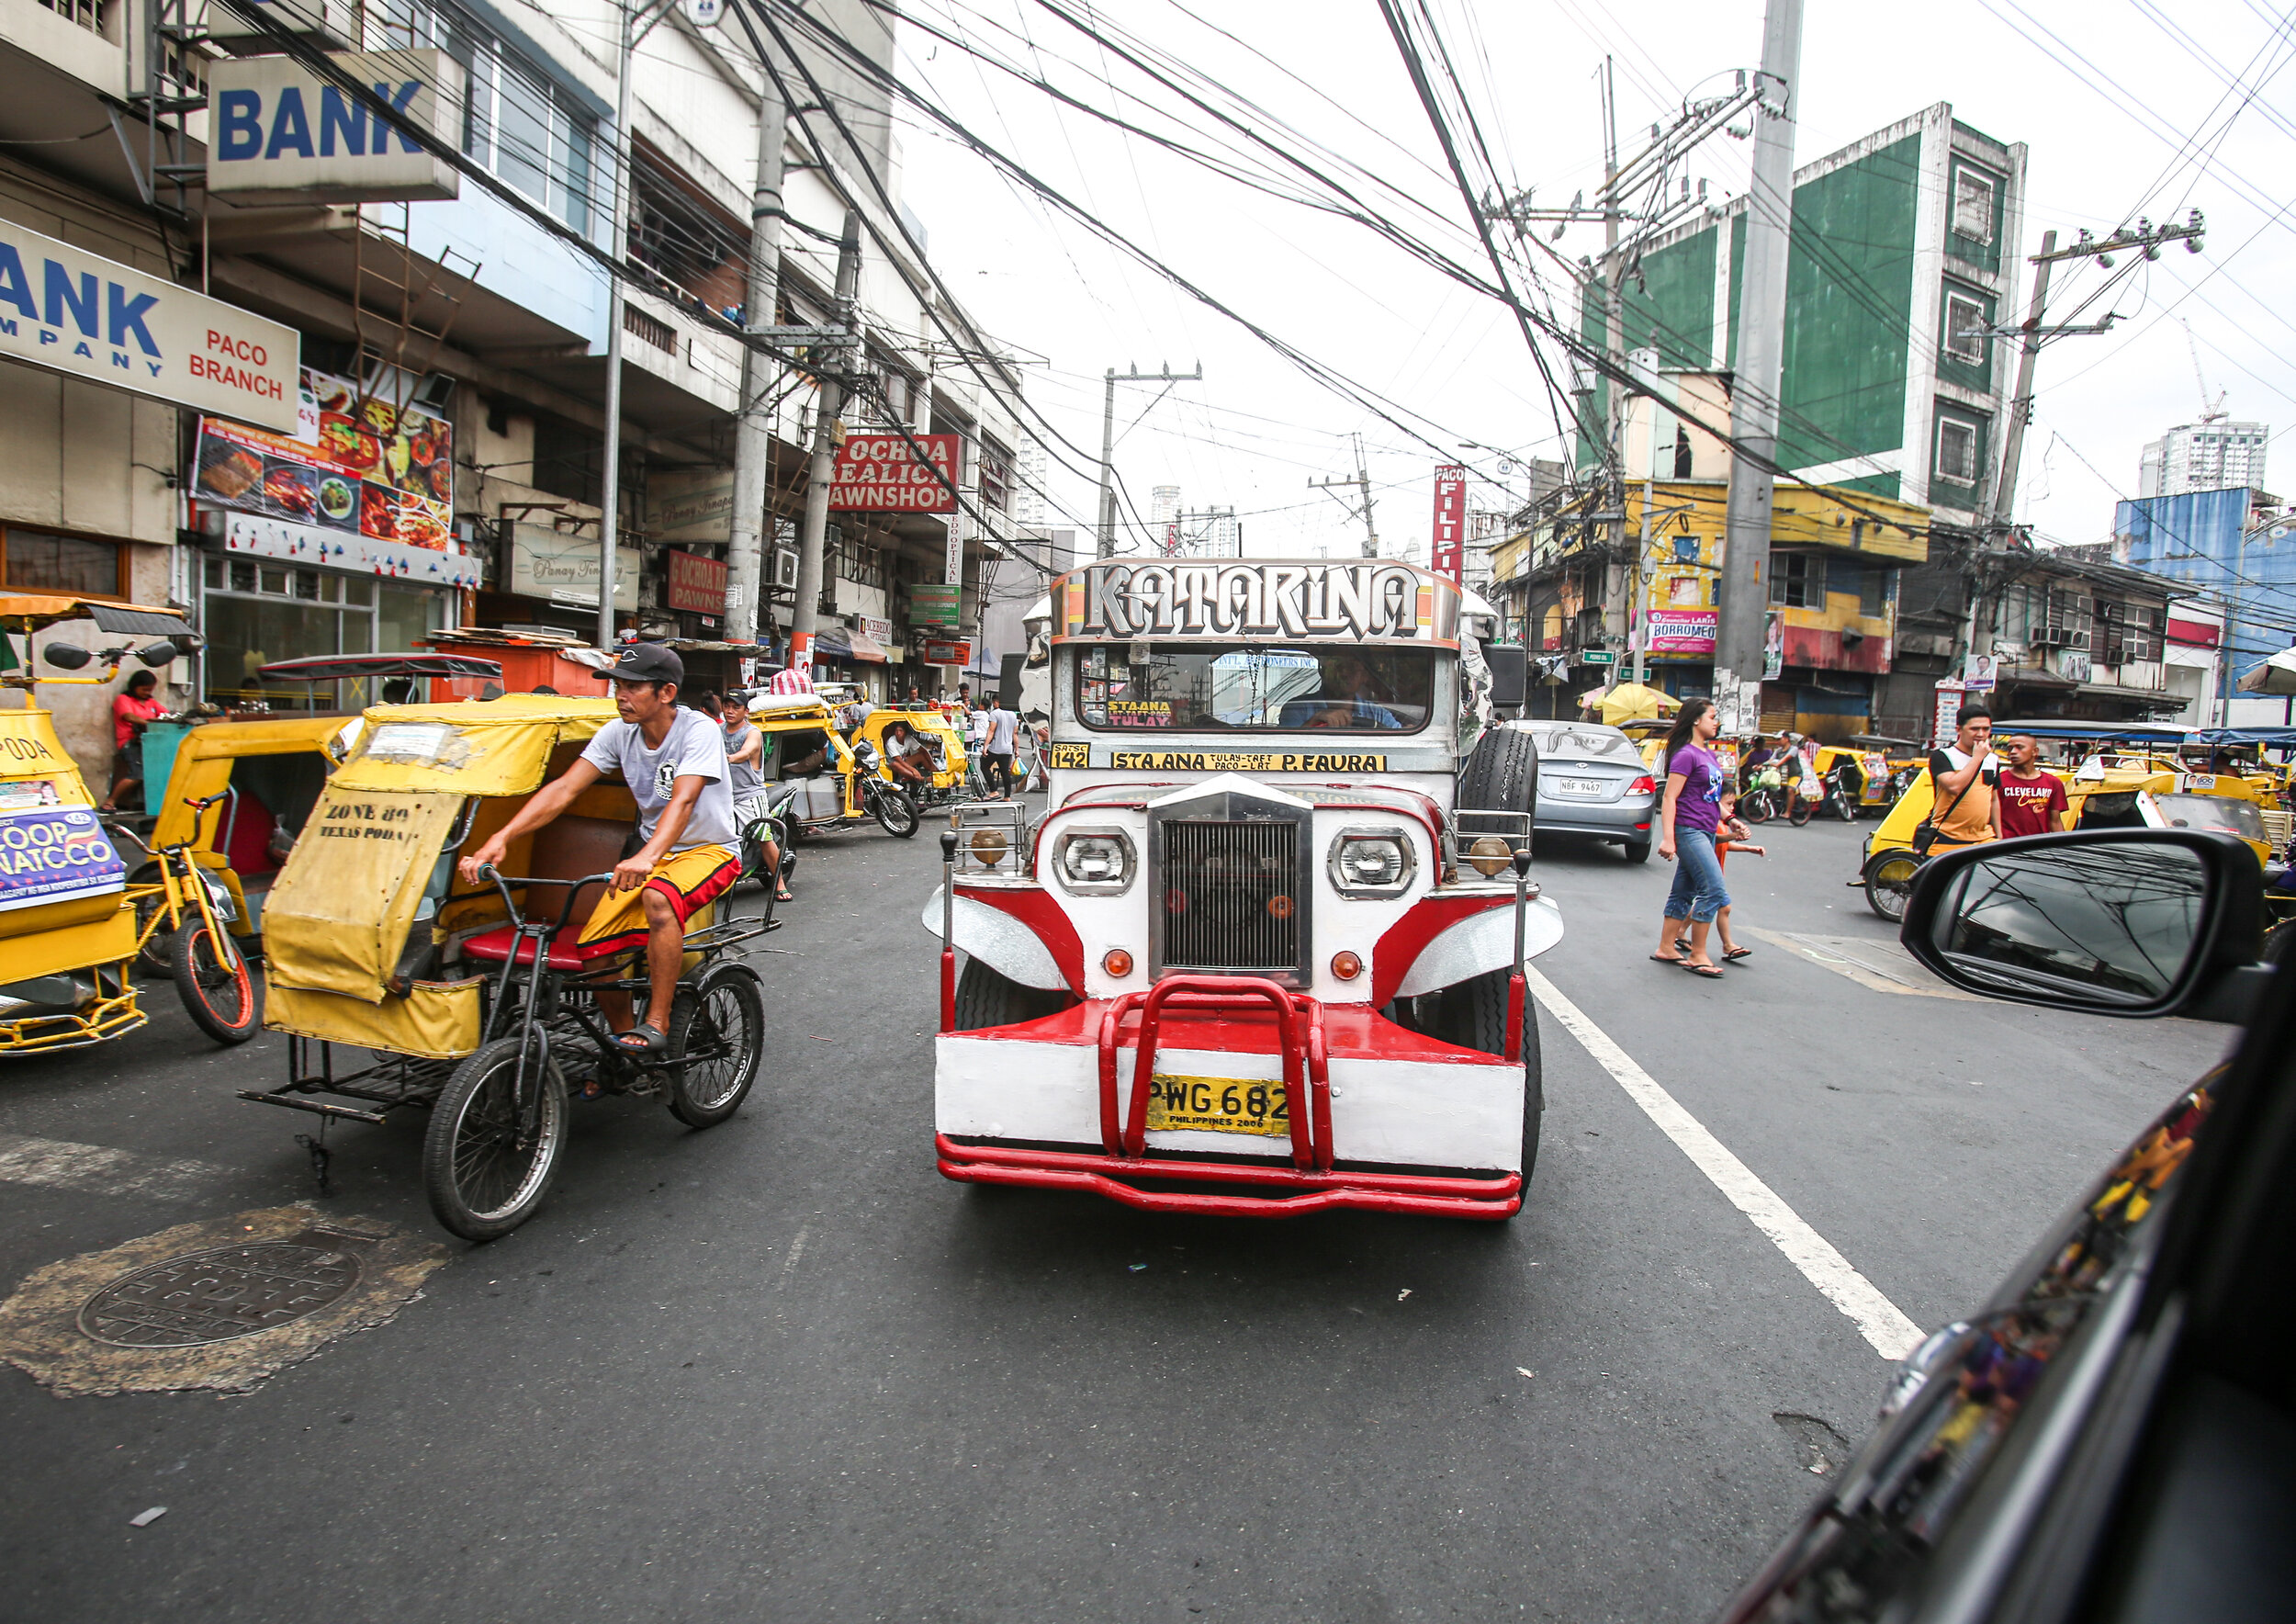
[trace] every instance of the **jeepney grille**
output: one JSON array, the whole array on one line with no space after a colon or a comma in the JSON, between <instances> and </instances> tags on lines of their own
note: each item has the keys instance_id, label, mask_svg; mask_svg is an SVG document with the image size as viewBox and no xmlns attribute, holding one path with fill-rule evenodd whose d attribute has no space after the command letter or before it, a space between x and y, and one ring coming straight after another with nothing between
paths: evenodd
<instances>
[{"instance_id":1,"label":"jeepney grille","mask_svg":"<svg viewBox=\"0 0 2296 1624\"><path fill-rule=\"evenodd\" d=\"M1309 898L1299 892L1296 823L1265 821L1169 820L1163 825L1164 869L1160 878L1164 913L1163 964L1167 968L1265 973L1296 971Z\"/></svg>"}]
</instances>

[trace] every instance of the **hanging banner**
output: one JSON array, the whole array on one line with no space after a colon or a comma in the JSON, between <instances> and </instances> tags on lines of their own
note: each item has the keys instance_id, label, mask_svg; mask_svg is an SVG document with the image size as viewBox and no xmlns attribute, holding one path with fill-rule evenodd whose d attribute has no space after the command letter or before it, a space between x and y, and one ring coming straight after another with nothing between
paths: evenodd
<instances>
[{"instance_id":1,"label":"hanging banner","mask_svg":"<svg viewBox=\"0 0 2296 1624\"><path fill-rule=\"evenodd\" d=\"M1656 608L1648 611L1649 639L1646 649L1652 654L1711 655L1715 652L1718 621L1717 610Z\"/></svg>"},{"instance_id":2,"label":"hanging banner","mask_svg":"<svg viewBox=\"0 0 2296 1624\"><path fill-rule=\"evenodd\" d=\"M226 551L294 563L355 570L433 587L476 588L483 583L482 561L456 548L434 549L249 513L234 513L224 515L223 535Z\"/></svg>"},{"instance_id":3,"label":"hanging banner","mask_svg":"<svg viewBox=\"0 0 2296 1624\"><path fill-rule=\"evenodd\" d=\"M734 479L731 469L702 468L672 471L650 476L646 491L647 538L655 544L707 544L724 546L729 542L734 507Z\"/></svg>"},{"instance_id":4,"label":"hanging banner","mask_svg":"<svg viewBox=\"0 0 2296 1624\"><path fill-rule=\"evenodd\" d=\"M1435 473L1433 528L1431 534L1431 569L1456 582L1462 579L1464 541L1467 516L1466 468L1458 465L1438 465Z\"/></svg>"},{"instance_id":5,"label":"hanging banner","mask_svg":"<svg viewBox=\"0 0 2296 1624\"><path fill-rule=\"evenodd\" d=\"M961 436L953 434L912 435L870 434L850 434L838 449L828 502L830 510L881 513L945 513L958 507L953 491L962 479ZM913 439L925 449L930 463L918 463L908 441Z\"/></svg>"},{"instance_id":6,"label":"hanging banner","mask_svg":"<svg viewBox=\"0 0 2296 1624\"><path fill-rule=\"evenodd\" d=\"M446 550L452 535L452 428L445 421L420 409L373 396L363 400L353 380L301 369L292 428L296 438L219 418L201 418L192 495L203 504L431 550Z\"/></svg>"},{"instance_id":7,"label":"hanging banner","mask_svg":"<svg viewBox=\"0 0 2296 1624\"><path fill-rule=\"evenodd\" d=\"M219 412L282 432L294 427L299 335L292 329L7 221L0 221L0 356L196 411Z\"/></svg>"}]
</instances>

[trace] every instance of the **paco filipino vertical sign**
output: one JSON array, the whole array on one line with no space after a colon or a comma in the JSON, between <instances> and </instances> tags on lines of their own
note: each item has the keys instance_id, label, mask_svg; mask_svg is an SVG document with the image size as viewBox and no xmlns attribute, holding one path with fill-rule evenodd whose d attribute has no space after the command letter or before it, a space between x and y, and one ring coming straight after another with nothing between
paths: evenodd
<instances>
[{"instance_id":1,"label":"paco filipino vertical sign","mask_svg":"<svg viewBox=\"0 0 2296 1624\"><path fill-rule=\"evenodd\" d=\"M1433 524L1430 558L1433 570L1458 583L1463 574L1463 547L1467 521L1466 468L1459 465L1438 465L1435 473Z\"/></svg>"}]
</instances>

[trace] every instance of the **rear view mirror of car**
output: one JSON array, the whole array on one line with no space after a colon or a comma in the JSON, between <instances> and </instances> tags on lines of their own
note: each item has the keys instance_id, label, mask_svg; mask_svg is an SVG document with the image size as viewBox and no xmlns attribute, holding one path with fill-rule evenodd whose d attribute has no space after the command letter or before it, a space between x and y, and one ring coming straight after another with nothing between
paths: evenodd
<instances>
[{"instance_id":1,"label":"rear view mirror of car","mask_svg":"<svg viewBox=\"0 0 2296 1624\"><path fill-rule=\"evenodd\" d=\"M2144 829L2043 836L1966 848L1931 860L1919 875L1901 930L1902 943L1925 965L1956 987L2013 1000L2128 1018L2185 1013L2206 1019L2238 1019L2250 983L2269 973L2255 967L2260 941L2262 876L2252 849L2232 837L2210 832Z\"/></svg>"}]
</instances>

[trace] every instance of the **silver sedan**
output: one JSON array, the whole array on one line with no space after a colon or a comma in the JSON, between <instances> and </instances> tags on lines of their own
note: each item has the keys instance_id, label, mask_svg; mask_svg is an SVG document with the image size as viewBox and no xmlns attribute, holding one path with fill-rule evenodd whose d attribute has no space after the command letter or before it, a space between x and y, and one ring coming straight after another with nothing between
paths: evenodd
<instances>
[{"instance_id":1,"label":"silver sedan","mask_svg":"<svg viewBox=\"0 0 2296 1624\"><path fill-rule=\"evenodd\" d=\"M1629 862L1646 862L1651 855L1659 788L1635 741L1620 729L1597 723L1535 720L1503 724L1532 734L1539 758L1535 829L1589 835L1620 843Z\"/></svg>"}]
</instances>

